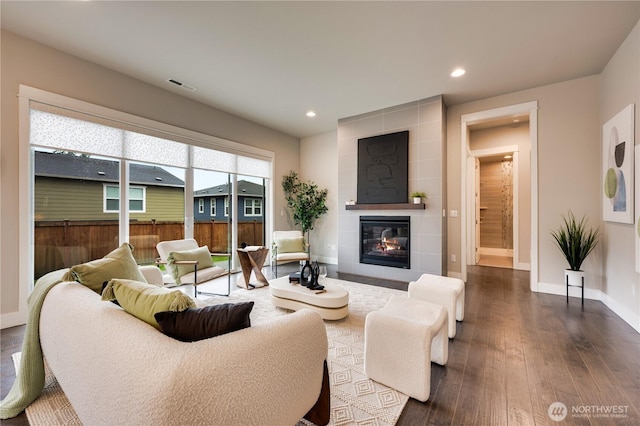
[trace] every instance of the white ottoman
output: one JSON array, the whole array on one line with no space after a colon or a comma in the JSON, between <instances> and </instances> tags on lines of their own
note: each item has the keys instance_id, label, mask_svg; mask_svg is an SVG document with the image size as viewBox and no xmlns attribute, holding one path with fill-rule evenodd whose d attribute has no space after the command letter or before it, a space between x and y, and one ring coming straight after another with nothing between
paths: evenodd
<instances>
[{"instance_id":1,"label":"white ottoman","mask_svg":"<svg viewBox=\"0 0 640 426\"><path fill-rule=\"evenodd\" d=\"M393 296L383 308L368 314L365 321L365 348L364 365L365 375L371 379L390 387L423 402L428 399L430 392L431 361L444 366L448 359L447 312L442 306L423 301L410 299L402 296Z\"/></svg>"},{"instance_id":2,"label":"white ottoman","mask_svg":"<svg viewBox=\"0 0 640 426\"><path fill-rule=\"evenodd\" d=\"M433 303L443 306L448 310L448 335L450 339L456 336L456 320L461 321L464 319L464 310L465 288L464 282L460 279L429 274L423 274L417 281L409 283L408 290L408 294L409 298L427 301Z\"/></svg>"}]
</instances>

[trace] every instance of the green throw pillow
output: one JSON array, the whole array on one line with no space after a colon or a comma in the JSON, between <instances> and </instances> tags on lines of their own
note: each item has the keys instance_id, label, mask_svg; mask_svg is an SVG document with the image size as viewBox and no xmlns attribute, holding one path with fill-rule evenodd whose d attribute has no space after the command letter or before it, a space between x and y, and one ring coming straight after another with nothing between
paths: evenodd
<instances>
[{"instance_id":1,"label":"green throw pillow","mask_svg":"<svg viewBox=\"0 0 640 426\"><path fill-rule=\"evenodd\" d=\"M196 306L194 301L186 294L178 290L171 290L143 282L123 279L114 279L109 281L102 294L102 300L109 301L117 300L118 304L127 312L147 323L160 330L160 326L154 317L156 313L166 311L179 312Z\"/></svg>"},{"instance_id":2,"label":"green throw pillow","mask_svg":"<svg viewBox=\"0 0 640 426\"><path fill-rule=\"evenodd\" d=\"M283 238L275 239L275 243L277 247L278 253L290 253L305 252L305 248L304 237L300 236L301 237Z\"/></svg>"},{"instance_id":3,"label":"green throw pillow","mask_svg":"<svg viewBox=\"0 0 640 426\"><path fill-rule=\"evenodd\" d=\"M90 288L97 293L101 294L104 282L117 278L139 281L147 283L137 264L132 254L133 248L127 243L123 243L120 247L110 252L101 259L94 260L89 262L71 267L63 279L71 281L76 281Z\"/></svg>"},{"instance_id":4,"label":"green throw pillow","mask_svg":"<svg viewBox=\"0 0 640 426\"><path fill-rule=\"evenodd\" d=\"M214 265L208 246L202 246L197 249L171 252L167 258L168 266L177 284L181 284L180 277L188 273L193 272L195 268L193 264L184 265L175 263L177 261L198 261L197 269L200 270L214 266Z\"/></svg>"}]
</instances>

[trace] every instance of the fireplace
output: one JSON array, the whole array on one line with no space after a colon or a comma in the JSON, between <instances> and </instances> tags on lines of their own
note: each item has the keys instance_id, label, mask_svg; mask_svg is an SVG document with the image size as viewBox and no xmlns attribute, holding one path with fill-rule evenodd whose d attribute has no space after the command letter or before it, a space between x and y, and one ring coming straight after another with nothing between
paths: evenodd
<instances>
[{"instance_id":1,"label":"fireplace","mask_svg":"<svg viewBox=\"0 0 640 426\"><path fill-rule=\"evenodd\" d=\"M410 216L360 216L360 263L394 267L410 269Z\"/></svg>"}]
</instances>

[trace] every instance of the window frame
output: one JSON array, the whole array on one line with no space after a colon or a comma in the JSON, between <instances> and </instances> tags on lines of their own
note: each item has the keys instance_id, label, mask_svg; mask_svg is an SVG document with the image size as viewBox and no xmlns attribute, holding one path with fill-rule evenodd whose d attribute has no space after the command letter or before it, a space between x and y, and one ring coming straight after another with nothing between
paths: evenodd
<instances>
[{"instance_id":1,"label":"window frame","mask_svg":"<svg viewBox=\"0 0 640 426\"><path fill-rule=\"evenodd\" d=\"M111 183L103 183L103 213L120 213L120 185L115 185ZM130 214L146 213L146 187L138 185L128 185L128 191L129 189L128 201L129 205L128 210ZM112 210L108 209L108 205L107 201L115 199L113 197L109 198L107 193L109 188L116 188L118 192L118 207L116 210ZM131 201L139 201L142 200L142 210L135 210L131 209ZM131 193L132 189L142 189L142 199L133 198Z\"/></svg>"},{"instance_id":2,"label":"window frame","mask_svg":"<svg viewBox=\"0 0 640 426\"><path fill-rule=\"evenodd\" d=\"M211 197L210 200L210 216L212 217L216 217L217 209L216 203L216 199L215 197Z\"/></svg>"},{"instance_id":3,"label":"window frame","mask_svg":"<svg viewBox=\"0 0 640 426\"><path fill-rule=\"evenodd\" d=\"M262 217L263 205L261 198L252 198L246 197L244 200L244 217ZM260 208L260 213L255 213L256 208ZM247 209L251 209L251 213L247 213ZM256 206L256 202L258 202L260 206Z\"/></svg>"}]
</instances>

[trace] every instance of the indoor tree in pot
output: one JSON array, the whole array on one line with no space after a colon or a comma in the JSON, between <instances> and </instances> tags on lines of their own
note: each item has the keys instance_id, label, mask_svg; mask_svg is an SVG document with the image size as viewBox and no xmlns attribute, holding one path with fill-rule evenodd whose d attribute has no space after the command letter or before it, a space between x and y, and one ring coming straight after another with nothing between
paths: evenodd
<instances>
[{"instance_id":1,"label":"indoor tree in pot","mask_svg":"<svg viewBox=\"0 0 640 426\"><path fill-rule=\"evenodd\" d=\"M301 183L296 172L290 170L289 174L283 177L282 186L287 203L293 214L293 220L295 224L301 226L303 234L306 236L307 244L310 244L309 237L309 232L313 227L316 220L329 210L326 205L328 189L319 189L317 185L311 181Z\"/></svg>"},{"instance_id":2,"label":"indoor tree in pot","mask_svg":"<svg viewBox=\"0 0 640 426\"><path fill-rule=\"evenodd\" d=\"M584 273L580 268L583 262L597 245L600 231L599 229L587 228L587 218L584 216L578 221L570 210L566 216L563 215L563 225L558 229L551 232L557 246L562 252L569 265L569 269L565 270L565 281L570 285L581 286Z\"/></svg>"}]
</instances>

